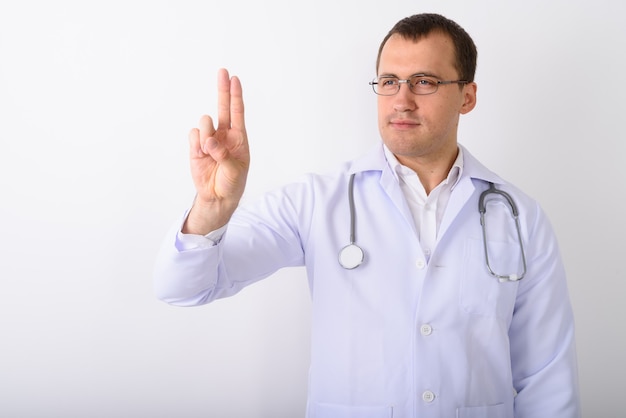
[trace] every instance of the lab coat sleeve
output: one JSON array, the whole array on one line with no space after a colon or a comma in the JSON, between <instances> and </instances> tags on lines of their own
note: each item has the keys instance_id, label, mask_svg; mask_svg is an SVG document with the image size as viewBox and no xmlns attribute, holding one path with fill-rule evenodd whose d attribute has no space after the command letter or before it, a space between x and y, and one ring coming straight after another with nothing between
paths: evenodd
<instances>
[{"instance_id":1,"label":"lab coat sleeve","mask_svg":"<svg viewBox=\"0 0 626 418\"><path fill-rule=\"evenodd\" d=\"M193 306L205 304L217 299L234 295L245 287L268 276L283 267L304 265L304 255L301 237L302 220L310 216L310 207L305 203L311 200L310 182L304 180L267 194L256 203L238 208L231 219L219 244L213 245L207 240L203 243L201 238L195 246L192 240L183 244L177 236L182 222L177 222L167 234L158 255L154 271L154 289L157 298L167 303L178 306Z\"/></svg>"},{"instance_id":2,"label":"lab coat sleeve","mask_svg":"<svg viewBox=\"0 0 626 418\"><path fill-rule=\"evenodd\" d=\"M536 206L536 216L529 226L529 240L524 244L527 249L528 269L526 277L519 282L518 294L510 329L510 345L514 387L517 392L515 400L515 418L569 418L580 417L580 409L573 315L568 294L565 271L561 259L555 235L547 218L540 208Z\"/></svg>"},{"instance_id":3,"label":"lab coat sleeve","mask_svg":"<svg viewBox=\"0 0 626 418\"><path fill-rule=\"evenodd\" d=\"M181 226L188 213L184 214L183 221L176 221L168 231L157 256L153 277L154 290L157 298L167 303L179 306L193 306L207 303L210 292L216 285L217 274L212 274L217 268L219 257L219 247L203 237L199 236L188 237L187 241L180 241L179 236Z\"/></svg>"}]
</instances>

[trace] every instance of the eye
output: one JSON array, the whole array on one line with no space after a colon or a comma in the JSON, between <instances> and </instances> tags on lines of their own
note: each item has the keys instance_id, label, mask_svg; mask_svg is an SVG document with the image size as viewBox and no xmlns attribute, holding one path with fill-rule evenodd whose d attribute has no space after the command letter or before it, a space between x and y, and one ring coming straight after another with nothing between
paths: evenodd
<instances>
[{"instance_id":1,"label":"eye","mask_svg":"<svg viewBox=\"0 0 626 418\"><path fill-rule=\"evenodd\" d=\"M393 77L383 77L378 80L378 84L382 87L392 87L398 84L398 79Z\"/></svg>"},{"instance_id":2,"label":"eye","mask_svg":"<svg viewBox=\"0 0 626 418\"><path fill-rule=\"evenodd\" d=\"M437 80L433 78L429 77L420 76L418 77L414 77L412 80L412 85L415 87L422 88L426 87L427 88L431 88L437 85Z\"/></svg>"}]
</instances>

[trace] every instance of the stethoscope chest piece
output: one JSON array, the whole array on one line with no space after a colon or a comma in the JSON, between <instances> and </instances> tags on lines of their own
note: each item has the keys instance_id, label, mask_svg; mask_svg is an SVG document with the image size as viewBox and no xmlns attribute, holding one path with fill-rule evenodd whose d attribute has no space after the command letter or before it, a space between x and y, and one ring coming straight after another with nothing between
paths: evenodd
<instances>
[{"instance_id":1,"label":"stethoscope chest piece","mask_svg":"<svg viewBox=\"0 0 626 418\"><path fill-rule=\"evenodd\" d=\"M342 267L346 269L353 269L361 265L364 260L364 252L357 244L351 243L342 248L339 253L339 262Z\"/></svg>"}]
</instances>

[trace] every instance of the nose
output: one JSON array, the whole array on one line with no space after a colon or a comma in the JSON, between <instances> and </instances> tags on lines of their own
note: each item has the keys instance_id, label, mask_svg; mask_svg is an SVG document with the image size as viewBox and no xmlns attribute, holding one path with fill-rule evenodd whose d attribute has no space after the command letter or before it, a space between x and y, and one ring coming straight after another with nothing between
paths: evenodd
<instances>
[{"instance_id":1,"label":"nose","mask_svg":"<svg viewBox=\"0 0 626 418\"><path fill-rule=\"evenodd\" d=\"M417 96L410 89L408 83L401 83L398 93L393 96L394 100L393 107L395 112L403 112L412 111L417 109L417 104L416 100Z\"/></svg>"}]
</instances>

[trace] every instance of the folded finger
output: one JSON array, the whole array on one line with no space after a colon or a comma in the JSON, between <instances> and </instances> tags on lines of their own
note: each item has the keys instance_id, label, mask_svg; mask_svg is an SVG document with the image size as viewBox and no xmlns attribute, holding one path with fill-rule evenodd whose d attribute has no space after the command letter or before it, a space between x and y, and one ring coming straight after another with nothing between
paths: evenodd
<instances>
[{"instance_id":1,"label":"folded finger","mask_svg":"<svg viewBox=\"0 0 626 418\"><path fill-rule=\"evenodd\" d=\"M200 119L198 126L199 135L201 140L205 140L206 138L215 135L215 129L213 123L213 121L211 117L207 115L203 115Z\"/></svg>"},{"instance_id":2,"label":"folded finger","mask_svg":"<svg viewBox=\"0 0 626 418\"><path fill-rule=\"evenodd\" d=\"M201 148L200 135L198 128L193 128L189 133L188 137L189 139L189 146L190 158L198 158L204 156Z\"/></svg>"}]
</instances>

